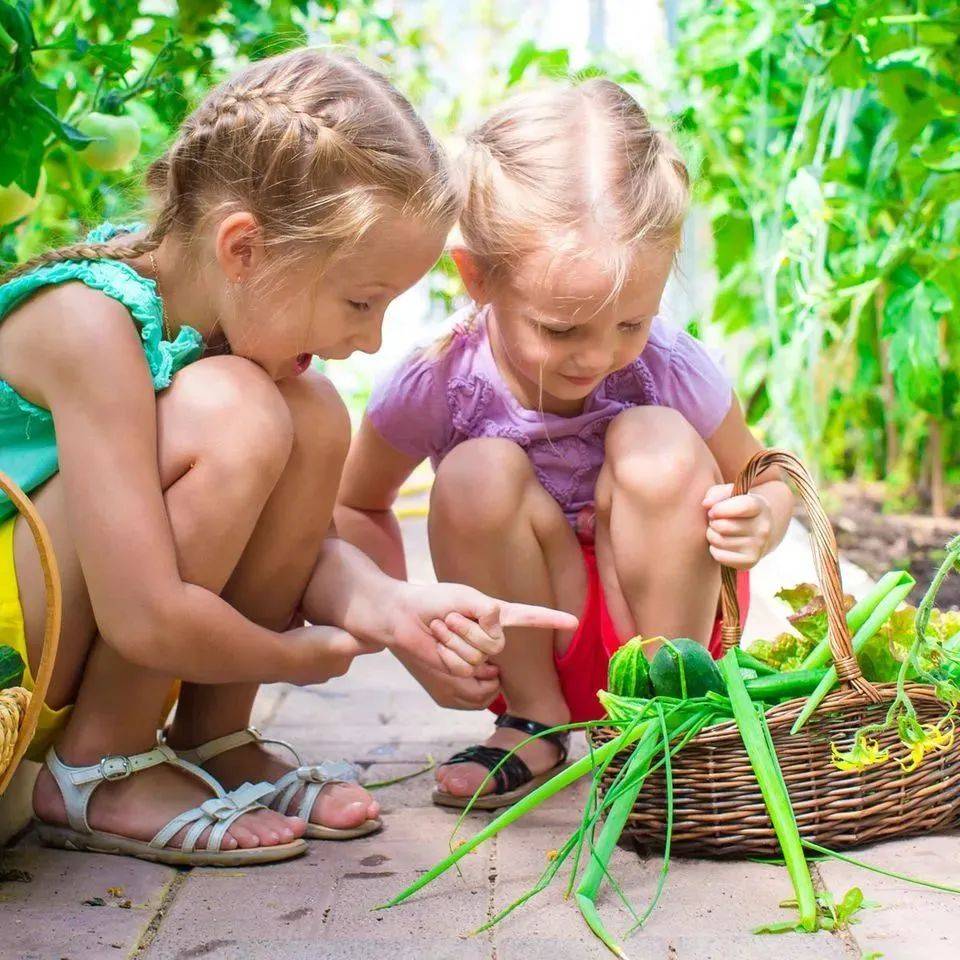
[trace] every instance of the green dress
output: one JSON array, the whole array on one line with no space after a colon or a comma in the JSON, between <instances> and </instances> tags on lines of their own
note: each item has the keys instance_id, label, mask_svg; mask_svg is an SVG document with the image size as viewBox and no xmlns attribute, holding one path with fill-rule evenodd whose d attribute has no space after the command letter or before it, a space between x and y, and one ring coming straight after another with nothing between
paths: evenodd
<instances>
[{"instance_id":1,"label":"green dress","mask_svg":"<svg viewBox=\"0 0 960 960\"><path fill-rule=\"evenodd\" d=\"M201 356L204 346L200 334L192 327L182 326L173 342L164 339L162 306L155 282L141 276L127 264L109 260L80 260L44 265L0 285L0 322L19 305L43 287L66 282L79 281L121 302L129 311L140 332L144 355L156 392L166 388L175 373ZM58 471L58 459L53 419L49 410L35 405L16 392L7 382L0 380L0 469L29 494ZM103 242L118 234L143 229L139 223L122 226L105 223L88 234L88 242ZM0 523L10 517L16 510L7 495L0 493Z\"/></svg>"}]
</instances>

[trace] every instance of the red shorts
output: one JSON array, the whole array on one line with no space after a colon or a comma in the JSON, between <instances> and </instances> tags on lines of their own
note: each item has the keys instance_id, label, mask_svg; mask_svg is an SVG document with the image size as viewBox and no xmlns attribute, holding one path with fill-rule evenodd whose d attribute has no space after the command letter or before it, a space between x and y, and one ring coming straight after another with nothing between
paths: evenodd
<instances>
[{"instance_id":1,"label":"red shorts","mask_svg":"<svg viewBox=\"0 0 960 960\"><path fill-rule=\"evenodd\" d=\"M601 719L605 713L596 696L598 690L606 688L610 656L628 639L618 637L607 607L599 575L594 544L580 543L588 576L586 601L579 625L567 649L554 659L564 697L571 712L571 723ZM740 572L737 579L737 589L742 619L745 620L749 605L749 576L747 572ZM721 616L718 610L708 648L716 660L722 653L720 630ZM499 715L506 711L506 704L501 696L488 708Z\"/></svg>"}]
</instances>

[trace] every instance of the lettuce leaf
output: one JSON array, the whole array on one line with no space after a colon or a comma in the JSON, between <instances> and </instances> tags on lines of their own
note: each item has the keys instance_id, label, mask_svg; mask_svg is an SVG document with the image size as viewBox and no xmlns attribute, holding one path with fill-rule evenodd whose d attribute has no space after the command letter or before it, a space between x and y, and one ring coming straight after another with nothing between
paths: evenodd
<instances>
[{"instance_id":1,"label":"lettuce leaf","mask_svg":"<svg viewBox=\"0 0 960 960\"><path fill-rule=\"evenodd\" d=\"M816 642L809 638L795 634L785 632L780 634L773 640L758 640L750 647L749 651L753 656L772 667L781 671L798 669L803 661L813 648Z\"/></svg>"}]
</instances>

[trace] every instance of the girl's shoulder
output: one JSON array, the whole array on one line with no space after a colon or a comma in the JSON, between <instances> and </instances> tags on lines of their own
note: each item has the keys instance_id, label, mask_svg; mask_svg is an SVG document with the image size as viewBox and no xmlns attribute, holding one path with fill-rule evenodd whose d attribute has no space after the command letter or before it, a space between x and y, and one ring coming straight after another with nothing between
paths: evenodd
<instances>
[{"instance_id":1,"label":"girl's shoulder","mask_svg":"<svg viewBox=\"0 0 960 960\"><path fill-rule=\"evenodd\" d=\"M443 389L450 380L470 373L485 366L483 350L486 334L483 313L471 305L454 313L446 322L447 333L426 345L419 345L407 353L379 385L379 389L405 392Z\"/></svg>"},{"instance_id":2,"label":"girl's shoulder","mask_svg":"<svg viewBox=\"0 0 960 960\"><path fill-rule=\"evenodd\" d=\"M454 410L450 395L461 384L474 380L486 366L484 351L485 334L483 313L470 306L455 313L448 321L448 333L425 347L419 345L405 356L374 388L366 409L367 419L389 443L408 455L423 457L436 455L448 445L454 429Z\"/></svg>"},{"instance_id":3,"label":"girl's shoulder","mask_svg":"<svg viewBox=\"0 0 960 960\"><path fill-rule=\"evenodd\" d=\"M643 352L634 365L643 367L657 398L655 402L678 410L698 431L703 437L708 438L720 424L731 406L733 396L731 383L718 358L701 342L679 326L657 315L653 320L650 337Z\"/></svg>"},{"instance_id":4,"label":"girl's shoulder","mask_svg":"<svg viewBox=\"0 0 960 960\"><path fill-rule=\"evenodd\" d=\"M127 263L106 259L87 259L47 263L0 285L0 322L15 310L33 308L46 312L52 310L71 319L71 334L84 335L86 319L88 333L110 332L99 325L108 318L122 315L128 324L133 319L157 391L168 386L173 374L183 366L199 357L203 346L199 332L184 326L172 342L164 339L162 303L154 281L141 275ZM143 224L120 226L106 223L87 234L87 242L102 243L121 233L139 231Z\"/></svg>"}]
</instances>

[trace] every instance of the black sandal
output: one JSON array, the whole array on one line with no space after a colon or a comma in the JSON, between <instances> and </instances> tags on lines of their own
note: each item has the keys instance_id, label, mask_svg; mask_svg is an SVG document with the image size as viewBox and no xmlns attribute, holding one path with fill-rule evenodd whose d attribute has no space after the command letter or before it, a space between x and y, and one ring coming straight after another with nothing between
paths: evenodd
<instances>
[{"instance_id":1,"label":"black sandal","mask_svg":"<svg viewBox=\"0 0 960 960\"><path fill-rule=\"evenodd\" d=\"M529 736L544 734L540 739L548 741L558 748L560 756L557 763L542 774L534 775L525 762L515 753L494 773L494 790L477 798L472 808L488 810L509 806L547 781L566 765L569 749L569 732L545 733L550 727L540 722L503 713L495 721L496 727L505 727L517 730ZM444 762L443 766L464 763L477 763L491 771L510 753L507 749L482 745L473 745L454 755ZM436 787L433 792L433 802L438 805L463 809L469 802L471 797L453 795Z\"/></svg>"}]
</instances>

